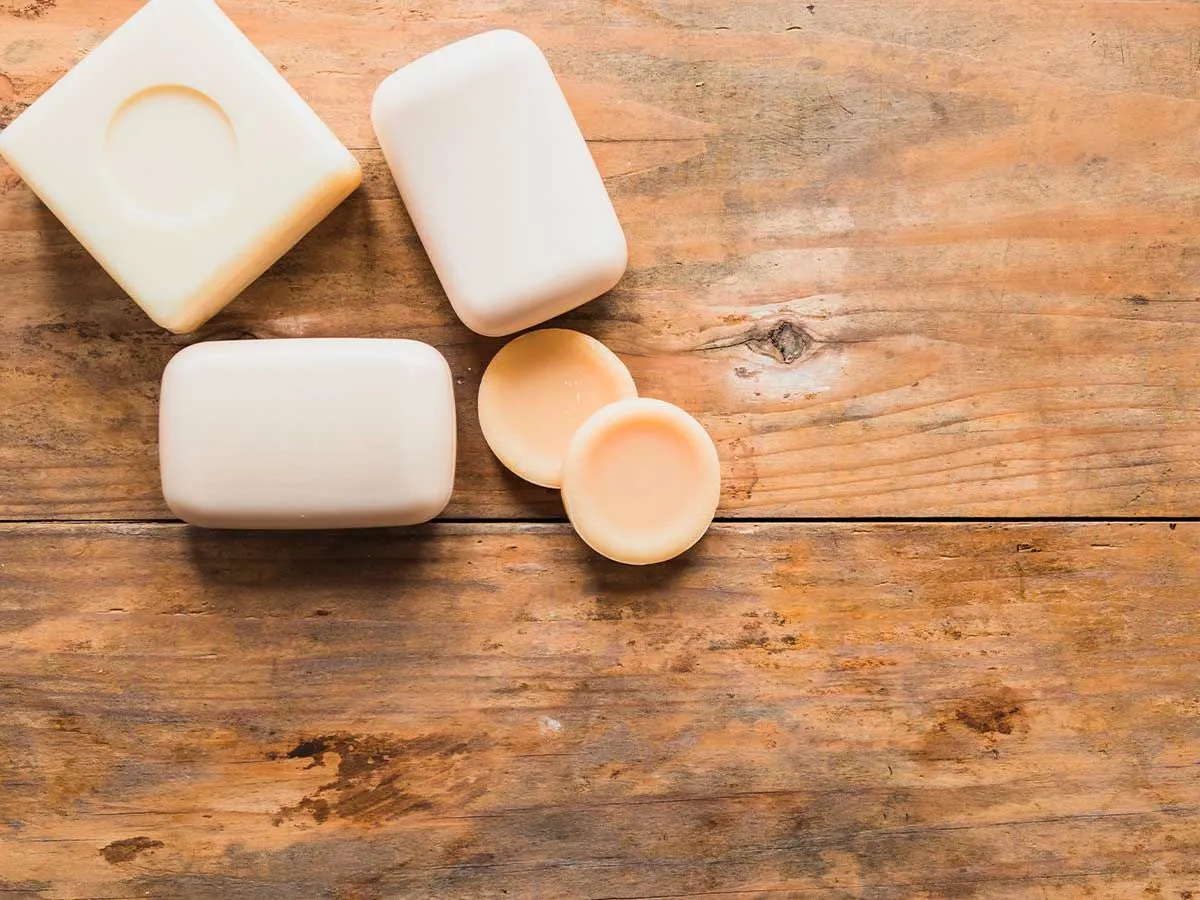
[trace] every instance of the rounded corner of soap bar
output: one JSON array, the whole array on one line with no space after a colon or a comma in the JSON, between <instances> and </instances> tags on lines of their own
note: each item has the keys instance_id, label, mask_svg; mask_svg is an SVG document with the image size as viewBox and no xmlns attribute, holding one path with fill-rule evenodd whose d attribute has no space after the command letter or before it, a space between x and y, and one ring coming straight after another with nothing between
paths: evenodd
<instances>
[{"instance_id":1,"label":"rounded corner of soap bar","mask_svg":"<svg viewBox=\"0 0 1200 900\"><path fill-rule=\"evenodd\" d=\"M399 106L401 86L397 77L403 69L386 76L376 88L372 96L370 115L373 129L377 135L380 134L383 117Z\"/></svg>"},{"instance_id":2,"label":"rounded corner of soap bar","mask_svg":"<svg viewBox=\"0 0 1200 900\"><path fill-rule=\"evenodd\" d=\"M598 253L595 270L596 274L596 281L598 288L595 297L610 290L620 281L628 267L628 246L623 230L614 215L614 223L610 237L610 243Z\"/></svg>"},{"instance_id":3,"label":"rounded corner of soap bar","mask_svg":"<svg viewBox=\"0 0 1200 900\"><path fill-rule=\"evenodd\" d=\"M544 52L535 41L523 33L509 28L499 28L478 33L456 41L430 53L450 56L475 55L482 59L486 53L493 58L500 58L505 55L535 59L542 62L546 61Z\"/></svg>"},{"instance_id":4,"label":"rounded corner of soap bar","mask_svg":"<svg viewBox=\"0 0 1200 900\"><path fill-rule=\"evenodd\" d=\"M204 354L204 344L194 344L183 348L174 354L165 366L161 377L162 391L160 391L160 420L163 411L162 394L179 379L188 377L191 369Z\"/></svg>"},{"instance_id":5,"label":"rounded corner of soap bar","mask_svg":"<svg viewBox=\"0 0 1200 900\"><path fill-rule=\"evenodd\" d=\"M430 491L430 497L415 509L411 518L401 524L408 525L417 525L426 523L436 518L447 508L453 495L454 483L452 466L451 471L451 477L440 485L434 484Z\"/></svg>"},{"instance_id":6,"label":"rounded corner of soap bar","mask_svg":"<svg viewBox=\"0 0 1200 900\"><path fill-rule=\"evenodd\" d=\"M447 286L447 295L456 314L469 329L485 337L505 337L542 324L596 299L616 286L628 268L628 250L623 231L614 216L612 229L604 241L597 241L591 260L544 278L538 283L521 284L514 290L497 293L492 286L474 279L466 285Z\"/></svg>"},{"instance_id":7,"label":"rounded corner of soap bar","mask_svg":"<svg viewBox=\"0 0 1200 900\"><path fill-rule=\"evenodd\" d=\"M342 189L347 196L359 187L363 180L363 172L362 167L358 160L350 150L339 143L339 147L343 155L342 162L338 172Z\"/></svg>"},{"instance_id":8,"label":"rounded corner of soap bar","mask_svg":"<svg viewBox=\"0 0 1200 900\"><path fill-rule=\"evenodd\" d=\"M532 56L535 55L539 58L544 59L545 55L539 45L532 39L523 33L513 29L505 28L500 28L478 34L470 38L464 39L463 43L470 41L488 42L502 49L510 52Z\"/></svg>"},{"instance_id":9,"label":"rounded corner of soap bar","mask_svg":"<svg viewBox=\"0 0 1200 900\"><path fill-rule=\"evenodd\" d=\"M193 332L206 322L211 316L215 315L215 311L202 317L197 315L195 310L185 310L186 315L176 311L165 313L158 311L153 304L139 302L135 297L136 302L156 325L174 334L182 335Z\"/></svg>"},{"instance_id":10,"label":"rounded corner of soap bar","mask_svg":"<svg viewBox=\"0 0 1200 900\"><path fill-rule=\"evenodd\" d=\"M442 391L449 404L449 408L453 413L454 405L454 391L453 372L444 354L434 346L425 342L413 339L396 339L395 344L403 346L413 363L421 366L432 383L436 384Z\"/></svg>"},{"instance_id":11,"label":"rounded corner of soap bar","mask_svg":"<svg viewBox=\"0 0 1200 900\"><path fill-rule=\"evenodd\" d=\"M126 293L156 325L174 334L183 335L195 332L226 307L238 294L227 289L214 291L203 285L184 292L179 291L174 286L148 292L139 292L126 287ZM186 347L184 352L200 345Z\"/></svg>"},{"instance_id":12,"label":"rounded corner of soap bar","mask_svg":"<svg viewBox=\"0 0 1200 900\"><path fill-rule=\"evenodd\" d=\"M473 71L479 75L479 67L487 68L495 61L509 57L530 59L548 68L548 63L542 49L528 36L511 29L494 29L467 37L434 50L406 64L383 79L374 92L371 105L371 121L377 134L386 130L385 116L398 112L424 92L425 86L421 83L435 75L443 76L452 71Z\"/></svg>"},{"instance_id":13,"label":"rounded corner of soap bar","mask_svg":"<svg viewBox=\"0 0 1200 900\"><path fill-rule=\"evenodd\" d=\"M201 528L221 528L224 524L212 518L211 511L206 508L201 498L189 496L185 488L181 488L174 477L168 475L164 468L161 487L165 504L173 516L187 524Z\"/></svg>"},{"instance_id":14,"label":"rounded corner of soap bar","mask_svg":"<svg viewBox=\"0 0 1200 900\"><path fill-rule=\"evenodd\" d=\"M514 322L510 313L504 310L498 312L494 308L483 306L477 307L469 301L457 300L451 297L451 306L463 324L472 331L484 337L495 338L506 337L531 326L537 322L526 325L520 322Z\"/></svg>"},{"instance_id":15,"label":"rounded corner of soap bar","mask_svg":"<svg viewBox=\"0 0 1200 900\"><path fill-rule=\"evenodd\" d=\"M443 375L448 383L452 380L452 372L448 362L442 352L432 345L425 342L412 339L404 339L406 344L410 349L415 358L422 359Z\"/></svg>"}]
</instances>

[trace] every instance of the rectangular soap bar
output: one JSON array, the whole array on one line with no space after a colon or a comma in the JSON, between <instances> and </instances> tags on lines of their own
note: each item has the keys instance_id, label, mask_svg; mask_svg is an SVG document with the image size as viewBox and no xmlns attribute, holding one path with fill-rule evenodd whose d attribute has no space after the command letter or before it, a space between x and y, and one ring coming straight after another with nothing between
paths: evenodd
<instances>
[{"instance_id":1,"label":"rectangular soap bar","mask_svg":"<svg viewBox=\"0 0 1200 900\"><path fill-rule=\"evenodd\" d=\"M194 330L236 296L361 183L359 163L212 0L152 0L63 77L0 134L0 153L129 295L160 325L178 333Z\"/></svg>"},{"instance_id":2,"label":"rectangular soap bar","mask_svg":"<svg viewBox=\"0 0 1200 900\"><path fill-rule=\"evenodd\" d=\"M574 308L612 288L626 268L626 242L606 189L566 100L543 54L531 40L513 31L499 30L478 35L435 51L392 74L377 88L372 109L373 126L409 213L454 310L467 326L484 335L498 336L525 329Z\"/></svg>"},{"instance_id":3,"label":"rectangular soap bar","mask_svg":"<svg viewBox=\"0 0 1200 900\"><path fill-rule=\"evenodd\" d=\"M163 375L160 404L160 459L163 493L170 510L189 523L205 527L266 529L394 526L420 523L437 515L446 505L453 489L456 443L453 388L449 367L437 349L418 341L378 339L292 339L209 342L190 346L172 358Z\"/></svg>"}]
</instances>

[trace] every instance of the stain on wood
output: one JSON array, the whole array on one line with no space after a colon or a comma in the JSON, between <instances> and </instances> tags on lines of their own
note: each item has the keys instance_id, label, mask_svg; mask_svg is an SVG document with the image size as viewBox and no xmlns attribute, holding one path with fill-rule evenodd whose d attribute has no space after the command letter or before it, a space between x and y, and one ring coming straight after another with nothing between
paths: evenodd
<instances>
[{"instance_id":1,"label":"stain on wood","mask_svg":"<svg viewBox=\"0 0 1200 900\"><path fill-rule=\"evenodd\" d=\"M31 524L0 526L0 879L34 896L431 897L464 896L626 897L717 894L991 898L1029 895L1178 897L1200 890L1200 630L1196 626L1200 524L891 524L722 524L689 556L647 573L595 559L562 524L445 525L400 532L301 534L206 533L171 524Z\"/></svg>"},{"instance_id":2,"label":"stain on wood","mask_svg":"<svg viewBox=\"0 0 1200 900\"><path fill-rule=\"evenodd\" d=\"M996 734L1011 735L1023 709L1010 690L1003 690L997 693L973 699L955 711L955 720L970 729L982 735Z\"/></svg>"},{"instance_id":3,"label":"stain on wood","mask_svg":"<svg viewBox=\"0 0 1200 900\"><path fill-rule=\"evenodd\" d=\"M530 2L514 5L455 0L409 10L357 0L280 4L263 0L229 0L225 8L364 163L365 186L197 336L177 339L155 329L8 169L0 167L0 410L0 516L9 519L165 518L154 460L156 383L169 356L191 341L233 337L378 335L423 338L445 350L455 372L461 424L459 486L447 514L460 518L562 518L556 495L509 479L486 451L472 413L480 373L499 343L472 335L453 318L389 177L367 119L371 91L388 72L432 48L490 27L519 27L545 47L570 96L628 233L631 268L616 290L561 321L602 338L628 361L644 394L672 399L698 414L716 437L725 467L723 514L736 517L987 516L1184 516L1195 511L1200 470L1191 449L1200 424L1198 185L1193 162L1200 153L1195 7L1188 4L933 1L916 7L862 0L800 6L768 2ZM136 0L35 4L14 0L0 38L0 118L12 118L138 6Z\"/></svg>"},{"instance_id":4,"label":"stain on wood","mask_svg":"<svg viewBox=\"0 0 1200 900\"><path fill-rule=\"evenodd\" d=\"M281 808L273 821L277 825L298 814L308 814L318 826L333 815L366 825L417 811L430 810L453 803L458 805L481 796L488 786L478 781L477 770L470 765L472 753L486 746L484 738L469 741L443 735L427 735L415 740L400 740L377 735L336 734L303 740L284 755L288 759L313 759L311 767L324 766L326 754L334 754L338 760L335 777L292 806ZM280 754L268 753L267 758L278 759ZM436 785L436 791L429 791L429 785Z\"/></svg>"},{"instance_id":5,"label":"stain on wood","mask_svg":"<svg viewBox=\"0 0 1200 900\"><path fill-rule=\"evenodd\" d=\"M107 862L114 865L129 862L142 853L164 846L162 842L142 836L115 841L102 847L99 852Z\"/></svg>"},{"instance_id":6,"label":"stain on wood","mask_svg":"<svg viewBox=\"0 0 1200 900\"><path fill-rule=\"evenodd\" d=\"M6 0L5 11L18 18L31 19L37 19L56 7L57 0L33 0L29 2L25 0Z\"/></svg>"}]
</instances>

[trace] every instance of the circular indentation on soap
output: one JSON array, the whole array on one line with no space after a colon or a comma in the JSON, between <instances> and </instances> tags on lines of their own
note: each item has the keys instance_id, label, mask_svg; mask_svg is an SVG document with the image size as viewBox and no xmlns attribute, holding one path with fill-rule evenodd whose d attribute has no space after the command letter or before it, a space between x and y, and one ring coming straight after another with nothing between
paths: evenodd
<instances>
[{"instance_id":1,"label":"circular indentation on soap","mask_svg":"<svg viewBox=\"0 0 1200 900\"><path fill-rule=\"evenodd\" d=\"M683 553L701 538L711 523L720 499L720 466L715 446L704 428L684 410L659 400L635 399L612 404L596 412L580 427L570 443L563 471L562 494L568 517L580 536L596 551L618 562L640 565L662 562Z\"/></svg>"},{"instance_id":2,"label":"circular indentation on soap","mask_svg":"<svg viewBox=\"0 0 1200 900\"><path fill-rule=\"evenodd\" d=\"M105 160L109 172L123 195L142 212L158 218L189 219L214 211L230 196L237 159L237 139L231 122L220 106L205 94L185 86L167 85L144 90L123 103L109 123L105 144Z\"/></svg>"},{"instance_id":3,"label":"circular indentation on soap","mask_svg":"<svg viewBox=\"0 0 1200 900\"><path fill-rule=\"evenodd\" d=\"M481 380L478 403L480 423L486 442L502 463L520 477L548 488L561 485L562 468L568 446L577 429L597 410L615 401L633 398L638 394L632 376L618 357L595 338L566 329L543 329L520 336L503 347L491 361Z\"/></svg>"}]
</instances>

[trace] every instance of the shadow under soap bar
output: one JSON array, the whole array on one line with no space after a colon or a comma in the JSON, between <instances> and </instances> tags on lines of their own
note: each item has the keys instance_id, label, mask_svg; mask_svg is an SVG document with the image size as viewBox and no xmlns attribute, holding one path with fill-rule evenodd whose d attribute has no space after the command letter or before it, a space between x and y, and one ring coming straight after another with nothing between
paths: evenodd
<instances>
[{"instance_id":1,"label":"shadow under soap bar","mask_svg":"<svg viewBox=\"0 0 1200 900\"><path fill-rule=\"evenodd\" d=\"M151 0L0 133L0 153L103 267L157 324L176 332L193 331L235 297L356 188L362 176L358 162L212 0Z\"/></svg>"},{"instance_id":2,"label":"shadow under soap bar","mask_svg":"<svg viewBox=\"0 0 1200 900\"><path fill-rule=\"evenodd\" d=\"M447 505L453 488L456 444L454 398L450 369L437 349L418 341L383 339L291 339L208 342L191 346L175 356L164 371L160 405L160 461L164 499L175 514L191 524L208 527L269 529L377 527L415 524L433 518Z\"/></svg>"}]
</instances>

